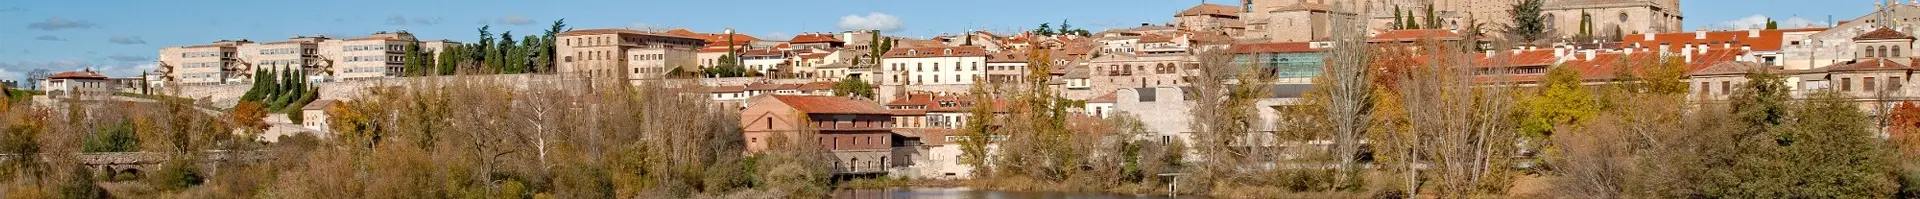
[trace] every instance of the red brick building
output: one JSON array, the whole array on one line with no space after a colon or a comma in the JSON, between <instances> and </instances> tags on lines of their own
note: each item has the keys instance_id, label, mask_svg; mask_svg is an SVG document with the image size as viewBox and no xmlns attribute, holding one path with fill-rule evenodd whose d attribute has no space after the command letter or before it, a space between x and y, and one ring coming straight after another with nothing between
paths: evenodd
<instances>
[{"instance_id":1,"label":"red brick building","mask_svg":"<svg viewBox=\"0 0 1920 199\"><path fill-rule=\"evenodd\" d=\"M769 147L770 138L776 133L792 135L803 130L818 131L817 143L832 156L834 174L874 174L886 172L886 165L893 160L889 158L892 147L892 113L874 102L845 97L822 96L766 95L749 98L742 113L741 122L747 143L747 149L751 153L782 149Z\"/></svg>"}]
</instances>

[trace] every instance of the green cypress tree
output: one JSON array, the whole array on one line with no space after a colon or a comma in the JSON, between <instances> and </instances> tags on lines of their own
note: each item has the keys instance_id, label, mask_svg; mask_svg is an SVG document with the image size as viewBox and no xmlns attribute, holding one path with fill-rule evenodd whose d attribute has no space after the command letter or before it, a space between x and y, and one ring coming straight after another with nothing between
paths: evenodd
<instances>
[{"instance_id":1,"label":"green cypress tree","mask_svg":"<svg viewBox=\"0 0 1920 199\"><path fill-rule=\"evenodd\" d=\"M1394 18L1394 29L1403 29L1405 23L1404 16L1404 11L1397 5L1393 8L1395 9Z\"/></svg>"}]
</instances>

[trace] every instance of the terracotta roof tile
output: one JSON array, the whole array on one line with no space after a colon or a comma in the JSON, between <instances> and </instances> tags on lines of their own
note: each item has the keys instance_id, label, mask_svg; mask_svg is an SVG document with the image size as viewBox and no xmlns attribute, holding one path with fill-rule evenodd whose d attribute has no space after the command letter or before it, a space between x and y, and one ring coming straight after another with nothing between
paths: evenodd
<instances>
[{"instance_id":1,"label":"terracotta roof tile","mask_svg":"<svg viewBox=\"0 0 1920 199\"><path fill-rule=\"evenodd\" d=\"M809 83L803 84L796 88L797 90L806 91L831 90L832 90L836 82L813 82Z\"/></svg>"},{"instance_id":2,"label":"terracotta roof tile","mask_svg":"<svg viewBox=\"0 0 1920 199\"><path fill-rule=\"evenodd\" d=\"M1175 17L1190 16L1208 15L1231 16L1237 16L1240 10L1239 7L1214 4L1205 4L1203 3L1177 13Z\"/></svg>"},{"instance_id":3,"label":"terracotta roof tile","mask_svg":"<svg viewBox=\"0 0 1920 199\"><path fill-rule=\"evenodd\" d=\"M830 34L801 34L794 36L789 42L798 44L813 43L843 43L845 42L835 38Z\"/></svg>"},{"instance_id":4,"label":"terracotta roof tile","mask_svg":"<svg viewBox=\"0 0 1920 199\"><path fill-rule=\"evenodd\" d=\"M1440 40L1457 40L1462 39L1462 36L1449 30L1439 29L1417 29L1413 30L1390 30L1379 34L1369 39L1369 42L1409 42L1421 39L1430 38Z\"/></svg>"},{"instance_id":5,"label":"terracotta roof tile","mask_svg":"<svg viewBox=\"0 0 1920 199\"><path fill-rule=\"evenodd\" d=\"M1088 100L1085 102L1092 103L1117 103L1117 92L1109 92L1105 94Z\"/></svg>"},{"instance_id":6,"label":"terracotta roof tile","mask_svg":"<svg viewBox=\"0 0 1920 199\"><path fill-rule=\"evenodd\" d=\"M803 96L781 95L768 95L768 96L797 110L811 114L862 114L885 115L891 115L892 113L886 109L876 104L862 100L858 100L846 97L826 96Z\"/></svg>"},{"instance_id":7,"label":"terracotta roof tile","mask_svg":"<svg viewBox=\"0 0 1920 199\"><path fill-rule=\"evenodd\" d=\"M1866 59L1848 63L1837 64L1837 65L1827 67L1826 71L1866 71L1889 70L1913 70L1914 68L1906 64L1899 63L1899 62L1875 58L1877 59Z\"/></svg>"},{"instance_id":8,"label":"terracotta roof tile","mask_svg":"<svg viewBox=\"0 0 1920 199\"><path fill-rule=\"evenodd\" d=\"M85 70L81 71L74 71L58 73L53 75L48 76L49 79L106 79L109 78L94 71Z\"/></svg>"},{"instance_id":9,"label":"terracotta roof tile","mask_svg":"<svg viewBox=\"0 0 1920 199\"><path fill-rule=\"evenodd\" d=\"M978 56L984 57L988 55L986 51L982 48L977 46L960 46L958 47L937 47L915 48L893 48L885 54L884 58L913 58L936 57L955 57Z\"/></svg>"},{"instance_id":10,"label":"terracotta roof tile","mask_svg":"<svg viewBox=\"0 0 1920 199\"><path fill-rule=\"evenodd\" d=\"M1720 31L1705 32L1703 39L1698 32L1664 33L1653 34L1652 40L1647 39L1645 34L1634 34L1622 37L1622 46L1630 46L1637 45L1644 48L1657 49L1661 44L1666 44L1669 51L1678 51L1686 49L1688 45L1708 45L1709 49L1718 48L1731 48L1750 47L1755 51L1777 51L1783 48L1783 35L1787 32L1796 32L1808 30L1757 30L1757 32L1750 32L1746 30Z\"/></svg>"},{"instance_id":11,"label":"terracotta roof tile","mask_svg":"<svg viewBox=\"0 0 1920 199\"><path fill-rule=\"evenodd\" d=\"M1863 33L1853 38L1855 40L1875 40L1898 39L1906 39L1911 40L1916 38L1912 36L1895 30L1885 28L1881 28L1870 32Z\"/></svg>"}]
</instances>

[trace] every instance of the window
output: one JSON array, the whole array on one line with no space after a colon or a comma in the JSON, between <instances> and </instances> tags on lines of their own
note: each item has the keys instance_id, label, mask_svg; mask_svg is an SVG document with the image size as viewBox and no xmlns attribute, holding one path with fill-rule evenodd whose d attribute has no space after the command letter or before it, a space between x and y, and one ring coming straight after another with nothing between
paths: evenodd
<instances>
[{"instance_id":1,"label":"window","mask_svg":"<svg viewBox=\"0 0 1920 199\"><path fill-rule=\"evenodd\" d=\"M1851 79L1849 78L1842 78L1840 82L1841 84L1841 90L1844 91L1851 91Z\"/></svg>"},{"instance_id":2,"label":"window","mask_svg":"<svg viewBox=\"0 0 1920 199\"><path fill-rule=\"evenodd\" d=\"M1619 14L1619 18L1620 22L1624 23L1628 21L1629 20L1629 16L1627 13L1623 12Z\"/></svg>"},{"instance_id":3,"label":"window","mask_svg":"<svg viewBox=\"0 0 1920 199\"><path fill-rule=\"evenodd\" d=\"M1876 89L1876 85L1875 78L1873 77L1864 77L1863 80L1864 91L1875 91Z\"/></svg>"},{"instance_id":4,"label":"window","mask_svg":"<svg viewBox=\"0 0 1920 199\"><path fill-rule=\"evenodd\" d=\"M1734 90L1734 84L1731 83L1733 82L1726 82L1726 80L1720 80L1720 94L1732 94L1732 90Z\"/></svg>"},{"instance_id":5,"label":"window","mask_svg":"<svg viewBox=\"0 0 1920 199\"><path fill-rule=\"evenodd\" d=\"M1896 90L1901 89L1902 84L1901 79L1900 77L1889 77L1887 84L1887 88L1891 90Z\"/></svg>"}]
</instances>

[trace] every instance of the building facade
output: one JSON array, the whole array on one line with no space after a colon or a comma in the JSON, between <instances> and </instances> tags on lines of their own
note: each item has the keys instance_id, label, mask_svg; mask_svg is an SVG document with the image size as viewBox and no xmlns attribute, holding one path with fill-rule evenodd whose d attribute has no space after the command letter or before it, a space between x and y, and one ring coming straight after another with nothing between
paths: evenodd
<instances>
[{"instance_id":1,"label":"building facade","mask_svg":"<svg viewBox=\"0 0 1920 199\"><path fill-rule=\"evenodd\" d=\"M696 63L696 51L706 45L705 41L699 38L689 37L670 34L621 29L589 29L568 31L558 34L556 40L556 69L558 73L624 78L635 81L658 77L677 68L682 71L693 71L701 69Z\"/></svg>"},{"instance_id":2,"label":"building facade","mask_svg":"<svg viewBox=\"0 0 1920 199\"><path fill-rule=\"evenodd\" d=\"M885 70L886 78L882 85L969 85L985 77L987 53L983 48L971 46L959 46L957 47L897 48L891 50L882 58L881 65Z\"/></svg>"},{"instance_id":3,"label":"building facade","mask_svg":"<svg viewBox=\"0 0 1920 199\"><path fill-rule=\"evenodd\" d=\"M889 163L902 161L892 157L893 138L891 113L877 103L844 97L819 96L763 95L749 99L742 113L741 118L749 153L759 153L771 150L785 150L772 147L779 146L777 138L792 138L808 131L817 131L816 142L819 148L828 152L834 174L870 174L885 173Z\"/></svg>"}]
</instances>

